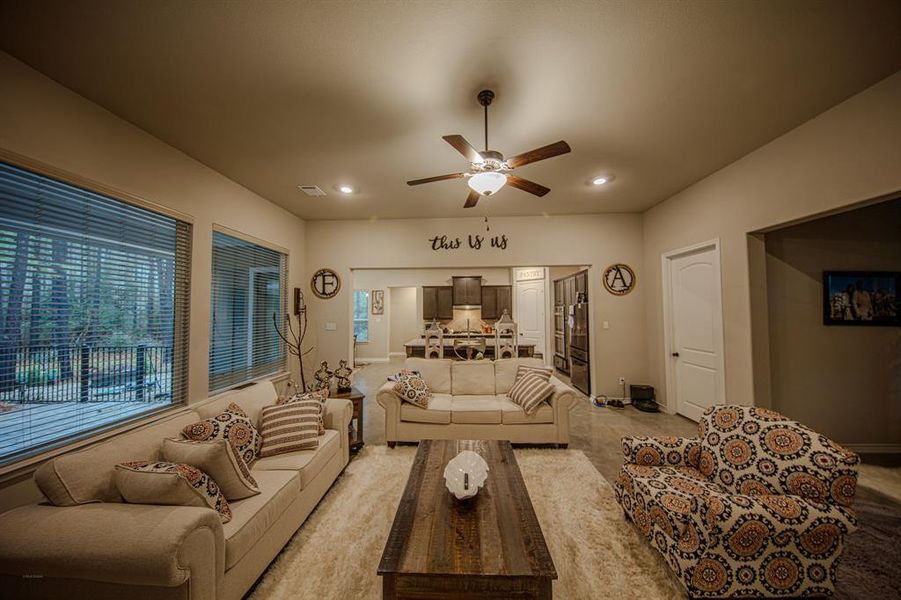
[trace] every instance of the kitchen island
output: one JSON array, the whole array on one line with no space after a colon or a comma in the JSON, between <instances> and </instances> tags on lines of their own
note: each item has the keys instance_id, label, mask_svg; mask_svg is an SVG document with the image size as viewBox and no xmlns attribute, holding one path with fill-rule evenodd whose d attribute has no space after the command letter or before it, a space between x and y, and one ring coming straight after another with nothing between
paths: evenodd
<instances>
[{"instance_id":1,"label":"kitchen island","mask_svg":"<svg viewBox=\"0 0 901 600\"><path fill-rule=\"evenodd\" d=\"M481 336L461 337L455 337L446 336L443 338L444 358L462 359L466 355L465 348L459 346L467 344L480 346ZM404 344L407 357L425 357L425 340L421 338L415 338ZM527 342L518 344L518 351L519 357L533 357L535 350L535 342ZM493 335L485 335L485 358L495 358L495 339ZM458 345L459 356L454 350L455 341Z\"/></svg>"}]
</instances>

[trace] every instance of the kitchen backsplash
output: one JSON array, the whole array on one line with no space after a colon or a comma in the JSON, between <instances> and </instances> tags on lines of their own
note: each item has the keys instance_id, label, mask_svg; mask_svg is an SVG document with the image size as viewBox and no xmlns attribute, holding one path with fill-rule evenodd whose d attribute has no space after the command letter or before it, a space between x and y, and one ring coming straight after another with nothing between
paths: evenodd
<instances>
[{"instance_id":1,"label":"kitchen backsplash","mask_svg":"<svg viewBox=\"0 0 901 600\"><path fill-rule=\"evenodd\" d=\"M481 308L475 308L473 309L453 309L453 319L446 322L443 321L439 322L441 326L446 328L451 331L462 332L467 330L467 319L468 325L470 331L481 331L483 326L488 324L483 321L481 317ZM430 323L426 321L425 326L427 327Z\"/></svg>"}]
</instances>

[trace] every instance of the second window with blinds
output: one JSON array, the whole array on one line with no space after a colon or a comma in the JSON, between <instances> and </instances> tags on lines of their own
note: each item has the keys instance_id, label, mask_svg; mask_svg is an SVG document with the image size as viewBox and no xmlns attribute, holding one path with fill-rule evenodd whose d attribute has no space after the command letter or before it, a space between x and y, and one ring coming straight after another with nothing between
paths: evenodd
<instances>
[{"instance_id":1,"label":"second window with blinds","mask_svg":"<svg viewBox=\"0 0 901 600\"><path fill-rule=\"evenodd\" d=\"M284 327L286 300L287 258L284 253L219 231L213 231L210 335L209 392L217 392L247 381L286 370L286 349L274 326Z\"/></svg>"}]
</instances>

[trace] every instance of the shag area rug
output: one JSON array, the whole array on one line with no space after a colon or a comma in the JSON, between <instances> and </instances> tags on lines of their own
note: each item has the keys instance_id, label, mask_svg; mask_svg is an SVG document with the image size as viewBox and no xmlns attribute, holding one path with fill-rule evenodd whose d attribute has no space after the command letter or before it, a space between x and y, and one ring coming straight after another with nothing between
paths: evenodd
<instances>
[{"instance_id":1,"label":"shag area rug","mask_svg":"<svg viewBox=\"0 0 901 600\"><path fill-rule=\"evenodd\" d=\"M663 560L625 519L615 500L613 489L580 450L516 449L515 454L558 573L553 592L556 599L618 598L642 600L686 598L684 590ZM251 595L252 600L311 599L381 599L381 581L376 571L417 448L408 446L389 449L383 446L367 446L352 462L264 576Z\"/></svg>"}]
</instances>

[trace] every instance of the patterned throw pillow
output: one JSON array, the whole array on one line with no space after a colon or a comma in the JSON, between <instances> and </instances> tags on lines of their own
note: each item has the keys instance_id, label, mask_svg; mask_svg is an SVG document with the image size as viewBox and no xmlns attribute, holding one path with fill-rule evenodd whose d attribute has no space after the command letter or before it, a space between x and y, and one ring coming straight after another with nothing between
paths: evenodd
<instances>
[{"instance_id":1,"label":"patterned throw pillow","mask_svg":"<svg viewBox=\"0 0 901 600\"><path fill-rule=\"evenodd\" d=\"M278 405L304 400L316 400L320 402L325 402L329 396L329 390L327 389L308 392L302 392L296 393L288 397L284 396L278 396L276 403Z\"/></svg>"},{"instance_id":2,"label":"patterned throw pillow","mask_svg":"<svg viewBox=\"0 0 901 600\"><path fill-rule=\"evenodd\" d=\"M396 382L401 374L413 374L421 377L421 372L417 370L406 369L402 369L399 373L392 375L387 376L388 381Z\"/></svg>"},{"instance_id":3,"label":"patterned throw pillow","mask_svg":"<svg viewBox=\"0 0 901 600\"><path fill-rule=\"evenodd\" d=\"M517 372L514 380L514 384L527 375L532 374L538 375L542 377L544 381L548 381L553 373L553 369L541 366L518 365Z\"/></svg>"},{"instance_id":4,"label":"patterned throw pillow","mask_svg":"<svg viewBox=\"0 0 901 600\"><path fill-rule=\"evenodd\" d=\"M396 375L397 380L392 390L403 400L411 403L422 408L427 408L429 399L433 396L424 379L418 375L401 371Z\"/></svg>"},{"instance_id":5,"label":"patterned throw pillow","mask_svg":"<svg viewBox=\"0 0 901 600\"><path fill-rule=\"evenodd\" d=\"M530 373L525 375L514 383L513 387L509 391L508 396L511 400L523 408L526 415L531 415L535 413L543 402L552 396L556 387L552 384L540 374L534 373Z\"/></svg>"},{"instance_id":6,"label":"patterned throw pillow","mask_svg":"<svg viewBox=\"0 0 901 600\"><path fill-rule=\"evenodd\" d=\"M164 439L161 452L163 460L168 462L189 464L210 475L219 485L227 500L240 500L260 493L257 482L253 477L245 462L230 443L223 438L204 442L170 438Z\"/></svg>"},{"instance_id":7,"label":"patterned throw pillow","mask_svg":"<svg viewBox=\"0 0 901 600\"><path fill-rule=\"evenodd\" d=\"M263 442L259 456L263 458L301 450L310 450L318 448L320 435L324 430L321 416L323 404L315 398L288 402L262 408L260 427Z\"/></svg>"},{"instance_id":8,"label":"patterned throw pillow","mask_svg":"<svg viewBox=\"0 0 901 600\"><path fill-rule=\"evenodd\" d=\"M207 441L217 439L225 439L229 441L248 466L252 465L259 453L262 441L259 433L245 412L235 403L230 403L223 412L216 416L189 425L184 428L182 433L185 438L195 441Z\"/></svg>"},{"instance_id":9,"label":"patterned throw pillow","mask_svg":"<svg viewBox=\"0 0 901 600\"><path fill-rule=\"evenodd\" d=\"M227 501L216 482L208 474L197 468L187 464L165 462L136 461L116 464L116 483L120 493L127 503L209 507L218 512L222 523L230 522L232 514Z\"/></svg>"}]
</instances>

